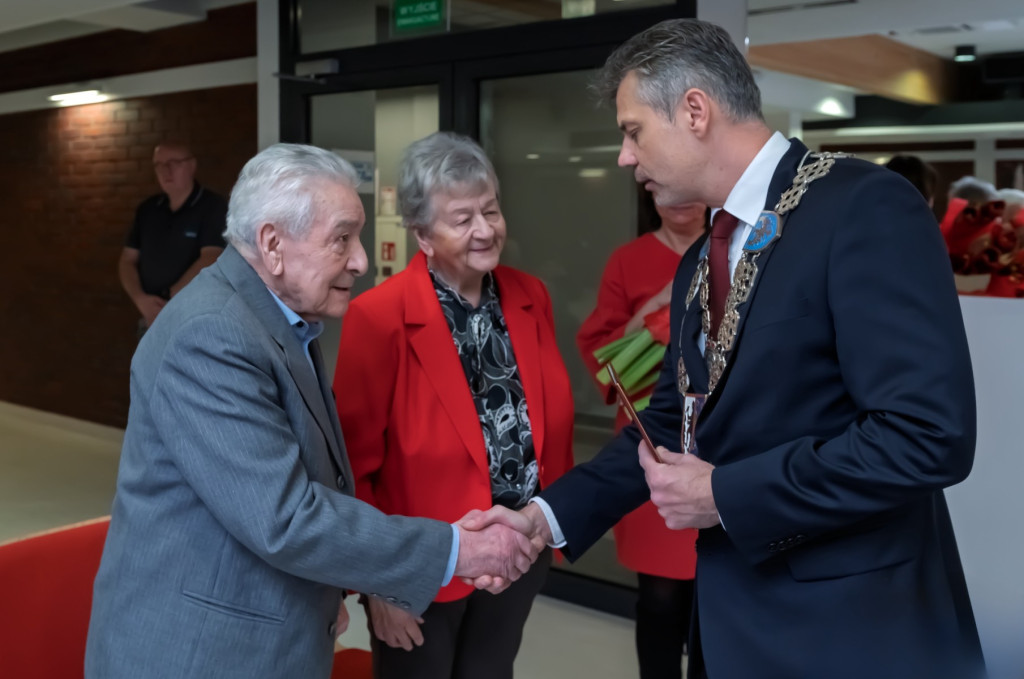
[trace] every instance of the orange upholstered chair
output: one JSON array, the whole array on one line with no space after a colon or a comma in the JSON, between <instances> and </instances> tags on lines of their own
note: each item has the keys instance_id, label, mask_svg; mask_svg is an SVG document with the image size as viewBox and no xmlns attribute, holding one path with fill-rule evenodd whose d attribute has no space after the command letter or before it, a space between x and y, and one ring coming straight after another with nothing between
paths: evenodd
<instances>
[{"instance_id":1,"label":"orange upholstered chair","mask_svg":"<svg viewBox=\"0 0 1024 679\"><path fill-rule=\"evenodd\" d=\"M346 648L336 652L334 656L334 662L330 679L372 679L372 657L370 652L362 649L352 648Z\"/></svg>"},{"instance_id":2,"label":"orange upholstered chair","mask_svg":"<svg viewBox=\"0 0 1024 679\"><path fill-rule=\"evenodd\" d=\"M93 583L98 568L109 523L108 516L0 544L0 676L21 679L74 679L83 677L84 656L92 599ZM370 679L372 675L371 655L368 651L350 648L337 651L331 679Z\"/></svg>"},{"instance_id":3,"label":"orange upholstered chair","mask_svg":"<svg viewBox=\"0 0 1024 679\"><path fill-rule=\"evenodd\" d=\"M24 679L72 679L83 676L84 655L92 598L93 582L98 568L110 517L104 517L8 542L0 545L0 676Z\"/></svg>"}]
</instances>

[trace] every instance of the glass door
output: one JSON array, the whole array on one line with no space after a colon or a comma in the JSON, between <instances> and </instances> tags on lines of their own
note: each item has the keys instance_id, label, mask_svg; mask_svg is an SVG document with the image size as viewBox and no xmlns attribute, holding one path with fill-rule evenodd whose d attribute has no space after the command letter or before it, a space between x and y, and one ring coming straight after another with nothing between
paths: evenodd
<instances>
[{"instance_id":1,"label":"glass door","mask_svg":"<svg viewBox=\"0 0 1024 679\"><path fill-rule=\"evenodd\" d=\"M591 458L612 435L614 407L605 404L576 347L575 336L584 319L594 309L600 277L611 252L637 235L638 195L632 173L616 166L621 139L612 110L597 107L586 89L595 72L591 69L479 80L479 132L481 143L494 163L501 187L501 204L509 229L502 262L542 278L551 294L558 344L572 381L576 415L574 450L577 464ZM635 585L635 575L618 564L613 536L610 532L574 564L561 563L560 568L620 584Z\"/></svg>"},{"instance_id":2,"label":"glass door","mask_svg":"<svg viewBox=\"0 0 1024 679\"><path fill-rule=\"evenodd\" d=\"M397 158L388 148L401 148L435 130L452 130L479 139L496 166L509 235L502 261L544 279L552 297L559 344L575 389L576 462L587 460L611 437L614 409L604 404L575 347L575 335L581 322L594 307L600 275L612 249L638 235L638 193L631 174L616 167L619 136L612 111L596 109L585 84L618 44L663 19L696 15L696 0L533 0L522 2L456 0L447 4L449 32L398 35L392 9L406 4L377 0L338 3L327 0L283 0L281 30L281 88L281 138L311 142L363 162L373 190L363 194L367 215L372 215L365 238L372 272L360 284L360 290L397 272L417 248L394 227L390 201ZM544 593L621 615L632 614L635 576L618 565L611 534L577 563L552 572ZM322 339L332 373L338 331L334 326ZM391 117L386 110L393 103L404 110ZM512 5L525 10L523 16L507 14ZM436 118L418 117L433 106Z\"/></svg>"},{"instance_id":3,"label":"glass door","mask_svg":"<svg viewBox=\"0 0 1024 679\"><path fill-rule=\"evenodd\" d=\"M521 76L463 78L453 97L456 111L470 103L478 105L476 122L463 114L461 130L478 137L495 166L500 183L502 206L509 229L502 262L542 278L551 293L559 346L572 380L576 410L576 463L590 459L611 436L614 408L603 402L576 348L575 335L581 323L594 307L601 273L611 251L637 235L637 190L631 173L616 166L620 137L612 111L597 107L586 89L593 72L592 68ZM360 189L367 221L362 238L369 258L369 272L356 285L356 295L403 269L418 247L402 226L394 205L400 158L406 145L440 129L442 105L439 85L426 85L313 94L308 99L308 133L312 144L334 151L354 164L363 179ZM635 585L635 576L618 564L611 532L568 570L623 585ZM340 322L328 322L321 340L328 372L333 376ZM490 65L478 62L475 67L486 73Z\"/></svg>"},{"instance_id":4,"label":"glass door","mask_svg":"<svg viewBox=\"0 0 1024 679\"><path fill-rule=\"evenodd\" d=\"M366 216L366 224L361 237L369 262L367 274L357 281L354 293L358 294L404 269L416 249L415 240L405 231L397 214L395 195L401 153L410 143L439 129L439 87L435 85L418 85L407 87L322 94L310 97L309 109L310 143L332 151L354 164L361 178L359 190ZM328 321L321 339L326 371L333 376L340 333L340 321Z\"/></svg>"}]
</instances>

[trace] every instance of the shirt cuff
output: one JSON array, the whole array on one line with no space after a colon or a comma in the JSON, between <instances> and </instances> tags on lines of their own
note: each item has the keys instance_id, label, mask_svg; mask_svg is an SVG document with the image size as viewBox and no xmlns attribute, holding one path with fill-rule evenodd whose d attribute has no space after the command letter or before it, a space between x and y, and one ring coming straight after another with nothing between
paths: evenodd
<instances>
[{"instance_id":1,"label":"shirt cuff","mask_svg":"<svg viewBox=\"0 0 1024 679\"><path fill-rule=\"evenodd\" d=\"M534 503L540 508L547 522L552 534L552 541L547 545L554 548L560 548L566 545L566 540L557 520L550 506L546 501L539 497L532 497L529 502Z\"/></svg>"},{"instance_id":2,"label":"shirt cuff","mask_svg":"<svg viewBox=\"0 0 1024 679\"><path fill-rule=\"evenodd\" d=\"M453 577L457 562L459 552L460 540L459 531L456 525L451 524L453 535L453 540L448 562L441 585L443 587L449 584Z\"/></svg>"}]
</instances>

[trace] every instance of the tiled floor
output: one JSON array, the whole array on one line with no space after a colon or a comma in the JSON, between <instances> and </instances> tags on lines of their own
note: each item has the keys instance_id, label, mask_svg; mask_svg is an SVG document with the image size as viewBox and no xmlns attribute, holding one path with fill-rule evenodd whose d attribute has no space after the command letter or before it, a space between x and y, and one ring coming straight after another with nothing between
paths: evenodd
<instances>
[{"instance_id":1,"label":"tiled floor","mask_svg":"<svg viewBox=\"0 0 1024 679\"><path fill-rule=\"evenodd\" d=\"M0 402L0 542L20 536L108 513L115 486L121 431L6 404ZM525 629L523 645L516 663L517 679L539 679L581 676L590 679L630 679L638 676L633 647L633 627L630 621L541 596L536 602ZM369 648L369 637L361 607L351 606L352 622L342 641L345 646Z\"/></svg>"},{"instance_id":2,"label":"tiled floor","mask_svg":"<svg viewBox=\"0 0 1024 679\"><path fill-rule=\"evenodd\" d=\"M122 435L120 430L57 416L0 402L0 541L89 518L108 514L115 486L118 456Z\"/></svg>"}]
</instances>

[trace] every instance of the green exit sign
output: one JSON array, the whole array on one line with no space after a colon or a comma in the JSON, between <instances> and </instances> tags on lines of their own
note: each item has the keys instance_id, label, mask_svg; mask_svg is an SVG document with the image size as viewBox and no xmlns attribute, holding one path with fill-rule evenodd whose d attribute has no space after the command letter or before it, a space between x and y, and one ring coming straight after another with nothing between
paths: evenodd
<instances>
[{"instance_id":1,"label":"green exit sign","mask_svg":"<svg viewBox=\"0 0 1024 679\"><path fill-rule=\"evenodd\" d=\"M444 24L444 16L446 0L393 0L392 6L394 26L396 31L408 31L441 28Z\"/></svg>"}]
</instances>

